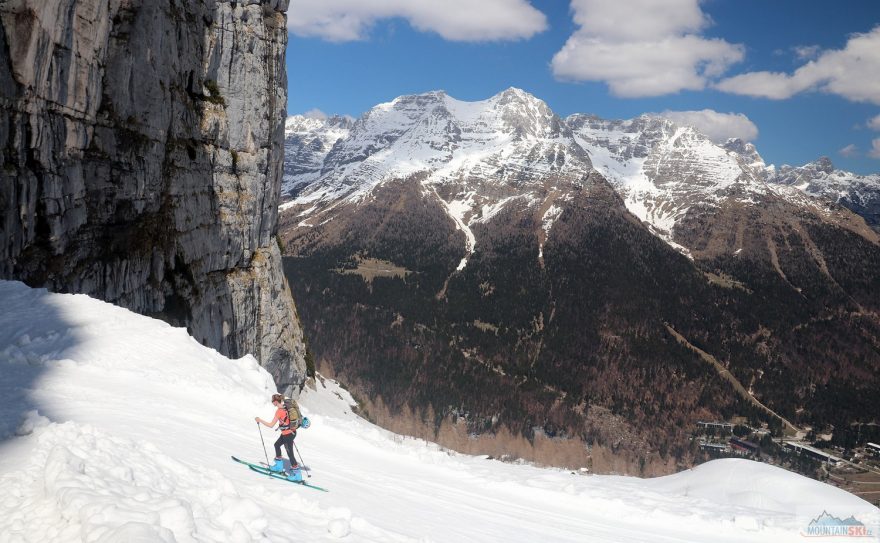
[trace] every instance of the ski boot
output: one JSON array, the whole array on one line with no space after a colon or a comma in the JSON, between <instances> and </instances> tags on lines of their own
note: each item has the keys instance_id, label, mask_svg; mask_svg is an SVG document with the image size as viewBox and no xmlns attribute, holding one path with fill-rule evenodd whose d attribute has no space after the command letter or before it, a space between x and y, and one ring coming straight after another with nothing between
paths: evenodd
<instances>
[{"instance_id":1,"label":"ski boot","mask_svg":"<svg viewBox=\"0 0 880 543\"><path fill-rule=\"evenodd\" d=\"M302 474L300 469L296 468L288 472L288 478L287 476L288 481L297 482L302 482L303 480Z\"/></svg>"},{"instance_id":2,"label":"ski boot","mask_svg":"<svg viewBox=\"0 0 880 543\"><path fill-rule=\"evenodd\" d=\"M269 466L270 471L279 473L284 472L284 463L282 458L276 458L273 465Z\"/></svg>"}]
</instances>

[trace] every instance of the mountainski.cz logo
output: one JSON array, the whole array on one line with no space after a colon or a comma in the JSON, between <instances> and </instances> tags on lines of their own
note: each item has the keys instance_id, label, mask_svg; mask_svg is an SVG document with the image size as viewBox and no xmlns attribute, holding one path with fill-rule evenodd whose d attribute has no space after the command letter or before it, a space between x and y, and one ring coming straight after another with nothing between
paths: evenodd
<instances>
[{"instance_id":1,"label":"mountainski.cz logo","mask_svg":"<svg viewBox=\"0 0 880 543\"><path fill-rule=\"evenodd\" d=\"M868 526L851 516L845 519L841 519L833 516L824 511L821 515L811 521L807 527L800 534L805 537L844 537L873 538L878 536L876 528Z\"/></svg>"}]
</instances>

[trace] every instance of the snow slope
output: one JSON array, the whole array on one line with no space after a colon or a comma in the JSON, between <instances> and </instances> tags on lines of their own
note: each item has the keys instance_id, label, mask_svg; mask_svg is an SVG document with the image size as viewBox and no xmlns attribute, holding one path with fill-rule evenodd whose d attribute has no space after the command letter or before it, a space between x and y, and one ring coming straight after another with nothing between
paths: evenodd
<instances>
[{"instance_id":1,"label":"snow slope","mask_svg":"<svg viewBox=\"0 0 880 543\"><path fill-rule=\"evenodd\" d=\"M178 542L317 541L337 540L378 542L541 541L781 542L802 540L799 532L824 510L842 518L851 515L876 523L880 511L854 496L827 485L762 464L741 460L714 461L684 473L651 480L609 476L588 476L449 453L430 443L391 434L351 414L351 396L330 380L304 392L301 405L314 424L296 438L314 482L332 490L322 493L258 475L229 460L231 454L254 460L265 458L253 417L272 415L268 397L274 390L270 377L250 356L231 361L194 341L185 331L81 295L52 294L14 282L0 281L0 472L0 541ZM274 440L273 432L263 429L266 442Z\"/></svg>"}]
</instances>

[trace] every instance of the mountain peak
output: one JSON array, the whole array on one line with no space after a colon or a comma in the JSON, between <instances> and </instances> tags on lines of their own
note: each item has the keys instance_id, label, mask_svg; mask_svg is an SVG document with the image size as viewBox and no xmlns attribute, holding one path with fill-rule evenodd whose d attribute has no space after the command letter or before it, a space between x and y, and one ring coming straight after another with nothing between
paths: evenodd
<instances>
[{"instance_id":1,"label":"mountain peak","mask_svg":"<svg viewBox=\"0 0 880 543\"><path fill-rule=\"evenodd\" d=\"M739 138L730 138L721 146L725 149L735 153L754 164L764 167L765 165L763 159L758 152L754 144L745 141Z\"/></svg>"},{"instance_id":2,"label":"mountain peak","mask_svg":"<svg viewBox=\"0 0 880 543\"><path fill-rule=\"evenodd\" d=\"M806 166L818 171L826 173L830 173L834 171L834 165L828 156L823 156L818 159L810 163Z\"/></svg>"},{"instance_id":3,"label":"mountain peak","mask_svg":"<svg viewBox=\"0 0 880 543\"><path fill-rule=\"evenodd\" d=\"M515 87L510 87L490 98L488 102L494 102L502 106L517 105L522 105L550 111L549 107L544 101L528 92Z\"/></svg>"},{"instance_id":4,"label":"mountain peak","mask_svg":"<svg viewBox=\"0 0 880 543\"><path fill-rule=\"evenodd\" d=\"M543 103L543 101L530 93L519 88L511 86L495 95L492 99L525 101L532 102L539 102Z\"/></svg>"},{"instance_id":5,"label":"mountain peak","mask_svg":"<svg viewBox=\"0 0 880 543\"><path fill-rule=\"evenodd\" d=\"M441 101L450 96L448 94L445 90L437 89L426 92L408 95L404 95L397 97L394 101L430 100Z\"/></svg>"}]
</instances>

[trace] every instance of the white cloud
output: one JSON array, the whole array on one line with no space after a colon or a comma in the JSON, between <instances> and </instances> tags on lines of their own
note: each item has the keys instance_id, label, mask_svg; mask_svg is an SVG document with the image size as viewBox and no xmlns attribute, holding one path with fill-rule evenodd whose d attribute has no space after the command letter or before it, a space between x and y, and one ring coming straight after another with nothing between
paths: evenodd
<instances>
[{"instance_id":1,"label":"white cloud","mask_svg":"<svg viewBox=\"0 0 880 543\"><path fill-rule=\"evenodd\" d=\"M719 77L733 64L743 59L743 47L719 39L707 39L698 34L711 22L699 7L700 0L668 0L664 2L653 0L572 0L571 6L574 18L579 27L552 59L552 69L555 76L562 80L606 82L614 95L625 97L655 96L687 90L705 89L709 80Z\"/></svg>"},{"instance_id":2,"label":"white cloud","mask_svg":"<svg viewBox=\"0 0 880 543\"><path fill-rule=\"evenodd\" d=\"M876 138L872 140L872 149L868 152L868 156L880 159L880 138Z\"/></svg>"},{"instance_id":3,"label":"white cloud","mask_svg":"<svg viewBox=\"0 0 880 543\"><path fill-rule=\"evenodd\" d=\"M854 144L849 144L843 148L838 151L838 154L844 157L848 158L857 157L859 154L858 147Z\"/></svg>"},{"instance_id":4,"label":"white cloud","mask_svg":"<svg viewBox=\"0 0 880 543\"><path fill-rule=\"evenodd\" d=\"M305 37L318 37L329 41L340 42L367 39L370 30L376 22L383 19L400 18L407 20L417 30L436 33L450 41L491 41L529 38L547 27L546 16L525 0L291 0L288 12L288 27L294 34Z\"/></svg>"},{"instance_id":5,"label":"white cloud","mask_svg":"<svg viewBox=\"0 0 880 543\"><path fill-rule=\"evenodd\" d=\"M313 108L303 113L302 115L307 118L314 119L323 120L328 118L327 114L321 110L317 108Z\"/></svg>"},{"instance_id":6,"label":"white cloud","mask_svg":"<svg viewBox=\"0 0 880 543\"><path fill-rule=\"evenodd\" d=\"M665 111L658 114L671 120L677 124L692 126L716 143L722 143L731 138L738 138L747 142L753 141L758 135L758 128L746 115L737 113L722 113L709 109L694 111Z\"/></svg>"},{"instance_id":7,"label":"white cloud","mask_svg":"<svg viewBox=\"0 0 880 543\"><path fill-rule=\"evenodd\" d=\"M634 42L645 41L656 41L670 36L700 31L709 25L710 21L700 9L698 0L667 0L661 3L654 0L628 0L624 2L603 0L572 0L571 5L574 21L584 33L601 36L609 40Z\"/></svg>"},{"instance_id":8,"label":"white cloud","mask_svg":"<svg viewBox=\"0 0 880 543\"><path fill-rule=\"evenodd\" d=\"M852 35L843 49L824 51L814 60L808 62L791 74L764 71L741 74L721 81L716 85L717 89L730 93L775 99L785 99L801 92L815 90L838 95L853 101L880 104L880 25L868 33Z\"/></svg>"},{"instance_id":9,"label":"white cloud","mask_svg":"<svg viewBox=\"0 0 880 543\"><path fill-rule=\"evenodd\" d=\"M878 115L872 118L867 121L867 127L873 130L880 131L880 114L878 114Z\"/></svg>"}]
</instances>

